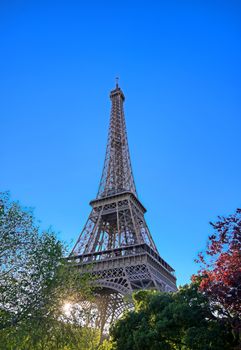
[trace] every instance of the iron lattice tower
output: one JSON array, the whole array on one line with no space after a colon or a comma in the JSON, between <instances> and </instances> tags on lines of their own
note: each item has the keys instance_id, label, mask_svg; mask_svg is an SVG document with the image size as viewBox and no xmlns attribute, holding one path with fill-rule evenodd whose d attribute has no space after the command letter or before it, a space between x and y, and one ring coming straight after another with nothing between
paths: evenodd
<instances>
[{"instance_id":1,"label":"iron lattice tower","mask_svg":"<svg viewBox=\"0 0 241 350\"><path fill-rule=\"evenodd\" d=\"M163 291L176 291L176 281L173 268L160 257L145 220L144 215L146 210L138 198L131 165L126 129L123 105L125 97L117 82L115 89L111 91L110 98L112 103L107 146L104 166L98 192L97 198L90 202L92 210L82 232L71 253L70 258L79 269L81 273L90 272L95 278L95 284L98 288L99 327L103 330L106 324L111 322L119 316L127 305L123 298L136 290L153 288Z\"/></svg>"}]
</instances>

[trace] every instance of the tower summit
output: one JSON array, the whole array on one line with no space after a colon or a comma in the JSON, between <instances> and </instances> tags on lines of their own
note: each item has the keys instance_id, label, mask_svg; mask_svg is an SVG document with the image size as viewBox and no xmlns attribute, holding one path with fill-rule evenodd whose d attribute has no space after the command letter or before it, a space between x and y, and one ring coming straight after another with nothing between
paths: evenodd
<instances>
[{"instance_id":1,"label":"tower summit","mask_svg":"<svg viewBox=\"0 0 241 350\"><path fill-rule=\"evenodd\" d=\"M95 277L95 284L99 289L99 301L100 317L99 324L102 331L106 322L110 322L119 316L125 307L123 296L130 294L135 290L152 288L163 291L176 291L176 281L173 268L160 257L145 220L144 215L146 210L138 198L131 165L123 105L125 97L118 84L117 80L115 89L110 92L111 106L111 111L107 146L103 170L96 199L90 202L92 209L86 224L73 249L70 258L78 267L81 273L88 271Z\"/></svg>"},{"instance_id":2,"label":"tower summit","mask_svg":"<svg viewBox=\"0 0 241 350\"><path fill-rule=\"evenodd\" d=\"M110 123L107 147L105 161L97 198L105 197L113 194L117 194L126 191L131 192L137 196L131 165L127 137L123 105L125 99L124 95L117 82L115 89L111 91L110 96L112 103Z\"/></svg>"}]
</instances>

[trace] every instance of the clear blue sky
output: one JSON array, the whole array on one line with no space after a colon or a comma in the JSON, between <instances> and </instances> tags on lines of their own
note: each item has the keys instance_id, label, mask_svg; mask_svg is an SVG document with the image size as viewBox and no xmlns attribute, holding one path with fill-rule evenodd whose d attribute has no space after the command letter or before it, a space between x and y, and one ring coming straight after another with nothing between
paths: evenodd
<instances>
[{"instance_id":1,"label":"clear blue sky","mask_svg":"<svg viewBox=\"0 0 241 350\"><path fill-rule=\"evenodd\" d=\"M232 213L241 203L241 1L98 1L12 1L2 0L0 4L0 155L1 159L0 180L0 190L10 190L13 198L21 201L24 205L36 208L35 214L42 222L43 227L53 226L63 240L74 243L78 236L90 211L89 203L96 195L104 159L110 108L109 92L114 86L114 77L120 75L120 84L126 96L125 111L133 169L140 199L148 210L146 218L160 253L176 270L179 285L189 281L189 276L198 269L193 261L199 251L205 247L210 228L208 222L217 216Z\"/></svg>"}]
</instances>

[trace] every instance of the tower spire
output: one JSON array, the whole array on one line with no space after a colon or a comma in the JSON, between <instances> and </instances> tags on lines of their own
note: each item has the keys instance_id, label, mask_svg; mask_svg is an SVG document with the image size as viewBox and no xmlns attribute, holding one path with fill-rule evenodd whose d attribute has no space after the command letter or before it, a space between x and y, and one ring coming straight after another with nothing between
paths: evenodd
<instances>
[{"instance_id":1,"label":"tower spire","mask_svg":"<svg viewBox=\"0 0 241 350\"><path fill-rule=\"evenodd\" d=\"M125 97L118 84L118 78L116 78L116 87L110 94L111 104L112 102L107 145L104 166L100 183L97 198L101 198L127 191L137 195L131 164L128 144L126 127L123 104L124 104Z\"/></svg>"}]
</instances>

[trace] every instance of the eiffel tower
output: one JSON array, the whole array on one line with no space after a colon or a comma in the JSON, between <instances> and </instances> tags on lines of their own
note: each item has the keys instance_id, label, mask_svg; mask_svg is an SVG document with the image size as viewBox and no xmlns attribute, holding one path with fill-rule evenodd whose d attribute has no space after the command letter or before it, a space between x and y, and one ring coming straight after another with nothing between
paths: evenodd
<instances>
[{"instance_id":1,"label":"eiffel tower","mask_svg":"<svg viewBox=\"0 0 241 350\"><path fill-rule=\"evenodd\" d=\"M107 146L103 171L96 199L90 202L92 209L88 219L72 251L70 258L79 269L81 273L89 272L94 278L94 283L98 291L96 301L99 312L99 318L98 325L103 333L106 324L109 324L119 317L125 308L129 307L129 303L125 297L140 289L156 289L162 291L176 291L176 280L173 269L159 254L149 230L144 217L146 210L138 198L131 165L123 106L125 98L123 93L119 86L117 80L115 89L111 91L110 98L112 103Z\"/></svg>"}]
</instances>

